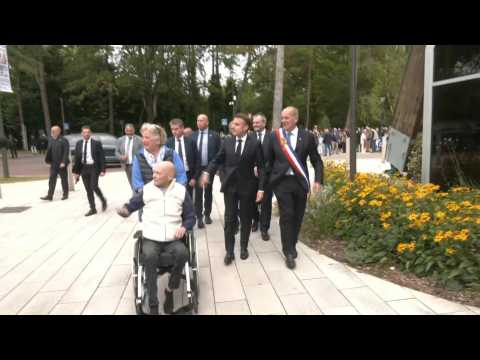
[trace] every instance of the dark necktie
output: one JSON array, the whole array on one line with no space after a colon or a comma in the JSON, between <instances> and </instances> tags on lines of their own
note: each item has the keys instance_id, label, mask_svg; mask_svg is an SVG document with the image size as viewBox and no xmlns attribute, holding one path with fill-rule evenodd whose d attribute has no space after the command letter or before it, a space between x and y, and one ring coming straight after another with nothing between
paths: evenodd
<instances>
[{"instance_id":1,"label":"dark necktie","mask_svg":"<svg viewBox=\"0 0 480 360\"><path fill-rule=\"evenodd\" d=\"M183 163L184 160L183 155L183 153L182 144L181 139L178 139L178 152L179 156Z\"/></svg>"},{"instance_id":2,"label":"dark necktie","mask_svg":"<svg viewBox=\"0 0 480 360\"><path fill-rule=\"evenodd\" d=\"M83 164L86 164L87 162L87 147L88 141L85 141L84 144L83 159Z\"/></svg>"},{"instance_id":3,"label":"dark necktie","mask_svg":"<svg viewBox=\"0 0 480 360\"><path fill-rule=\"evenodd\" d=\"M204 165L205 161L203 151L203 142L204 132L202 131L200 132L201 136L200 134L199 152L201 157L201 162L202 166Z\"/></svg>"},{"instance_id":4,"label":"dark necktie","mask_svg":"<svg viewBox=\"0 0 480 360\"><path fill-rule=\"evenodd\" d=\"M261 144L263 144L262 137L262 132L258 132L258 140L259 140Z\"/></svg>"},{"instance_id":5,"label":"dark necktie","mask_svg":"<svg viewBox=\"0 0 480 360\"><path fill-rule=\"evenodd\" d=\"M236 152L236 156L239 158L241 158L242 152L242 139L240 139L239 138L237 147Z\"/></svg>"}]
</instances>

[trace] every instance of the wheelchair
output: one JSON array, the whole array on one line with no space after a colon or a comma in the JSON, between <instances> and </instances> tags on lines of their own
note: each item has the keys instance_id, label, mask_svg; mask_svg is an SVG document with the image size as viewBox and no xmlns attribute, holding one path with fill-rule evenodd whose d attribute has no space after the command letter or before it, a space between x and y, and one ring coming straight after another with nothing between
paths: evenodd
<instances>
[{"instance_id":1,"label":"wheelchair","mask_svg":"<svg viewBox=\"0 0 480 360\"><path fill-rule=\"evenodd\" d=\"M196 242L193 231L188 232L183 240L188 250L188 260L185 265L182 277L184 290L188 299L188 304L182 308L183 314L190 315L194 315L198 314L199 296L200 291L199 284L199 275L198 256L196 248ZM138 231L134 236L136 240L134 247L133 272L133 280L136 311L137 315L144 315L149 314L148 293L146 283L146 275L142 260L142 243L143 239L142 232ZM158 276L171 273L172 268L174 264L174 259L168 254L162 253L160 256L157 271Z\"/></svg>"}]
</instances>

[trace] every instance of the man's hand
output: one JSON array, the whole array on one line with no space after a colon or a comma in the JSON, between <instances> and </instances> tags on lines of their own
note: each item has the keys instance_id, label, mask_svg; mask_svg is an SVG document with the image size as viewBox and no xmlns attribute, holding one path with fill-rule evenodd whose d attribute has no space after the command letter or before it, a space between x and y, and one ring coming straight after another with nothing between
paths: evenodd
<instances>
[{"instance_id":1,"label":"man's hand","mask_svg":"<svg viewBox=\"0 0 480 360\"><path fill-rule=\"evenodd\" d=\"M128 160L128 155L121 155L120 158L121 161L125 161Z\"/></svg>"},{"instance_id":2,"label":"man's hand","mask_svg":"<svg viewBox=\"0 0 480 360\"><path fill-rule=\"evenodd\" d=\"M188 230L184 227L179 228L176 232L175 237L178 241L179 240L183 239L187 231Z\"/></svg>"},{"instance_id":3,"label":"man's hand","mask_svg":"<svg viewBox=\"0 0 480 360\"><path fill-rule=\"evenodd\" d=\"M106 173L105 172L101 172L100 175L102 177L104 177Z\"/></svg>"},{"instance_id":4,"label":"man's hand","mask_svg":"<svg viewBox=\"0 0 480 360\"><path fill-rule=\"evenodd\" d=\"M65 163L62 162L60 165L61 170L62 169L65 168Z\"/></svg>"},{"instance_id":5,"label":"man's hand","mask_svg":"<svg viewBox=\"0 0 480 360\"><path fill-rule=\"evenodd\" d=\"M125 206L119 209L117 209L117 214L122 217L124 218L128 218L131 215L128 209Z\"/></svg>"},{"instance_id":6,"label":"man's hand","mask_svg":"<svg viewBox=\"0 0 480 360\"><path fill-rule=\"evenodd\" d=\"M189 185L192 189L193 188L196 186L196 181L195 179L191 179L189 183Z\"/></svg>"},{"instance_id":7,"label":"man's hand","mask_svg":"<svg viewBox=\"0 0 480 360\"><path fill-rule=\"evenodd\" d=\"M264 191L258 191L257 194L256 199L256 203L261 203L263 201L264 195Z\"/></svg>"},{"instance_id":8,"label":"man's hand","mask_svg":"<svg viewBox=\"0 0 480 360\"><path fill-rule=\"evenodd\" d=\"M203 173L201 176L200 185L201 187L205 187L209 184L210 178L210 177L208 173Z\"/></svg>"},{"instance_id":9,"label":"man's hand","mask_svg":"<svg viewBox=\"0 0 480 360\"><path fill-rule=\"evenodd\" d=\"M321 192L323 188L321 184L317 182L315 182L313 188L313 193L317 193Z\"/></svg>"},{"instance_id":10,"label":"man's hand","mask_svg":"<svg viewBox=\"0 0 480 360\"><path fill-rule=\"evenodd\" d=\"M80 175L78 174L74 174L74 178L76 183L79 181Z\"/></svg>"}]
</instances>

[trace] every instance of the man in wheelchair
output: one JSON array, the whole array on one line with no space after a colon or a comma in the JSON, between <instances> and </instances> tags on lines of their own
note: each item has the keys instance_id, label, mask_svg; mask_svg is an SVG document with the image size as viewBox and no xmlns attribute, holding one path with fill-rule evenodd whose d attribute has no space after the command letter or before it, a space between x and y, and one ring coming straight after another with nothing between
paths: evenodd
<instances>
[{"instance_id":1,"label":"man in wheelchair","mask_svg":"<svg viewBox=\"0 0 480 360\"><path fill-rule=\"evenodd\" d=\"M162 162L155 166L153 173L153 181L145 186L142 192L137 194L122 208L117 211L119 215L126 218L143 207L143 221L142 225L143 231L143 246L142 250L146 276L146 285L149 296L150 315L159 315L159 302L157 294L157 271L160 255L167 252L174 260L168 285L165 291L166 299L164 305L165 314L173 314L173 291L179 288L183 270L189 257L188 250L183 241L187 232L192 230L196 222L193 202L185 187L175 181L176 173L174 165L170 162Z\"/></svg>"}]
</instances>

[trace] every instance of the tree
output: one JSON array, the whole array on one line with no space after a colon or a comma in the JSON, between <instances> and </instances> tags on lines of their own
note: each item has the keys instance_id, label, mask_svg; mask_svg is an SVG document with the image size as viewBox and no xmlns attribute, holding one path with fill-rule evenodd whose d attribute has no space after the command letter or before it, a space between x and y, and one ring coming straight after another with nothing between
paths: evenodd
<instances>
[{"instance_id":1,"label":"tree","mask_svg":"<svg viewBox=\"0 0 480 360\"><path fill-rule=\"evenodd\" d=\"M284 65L285 45L277 45L277 57L275 77L275 90L273 112L273 128L279 128L280 126L281 113L283 105L283 97L284 75L285 70Z\"/></svg>"}]
</instances>

